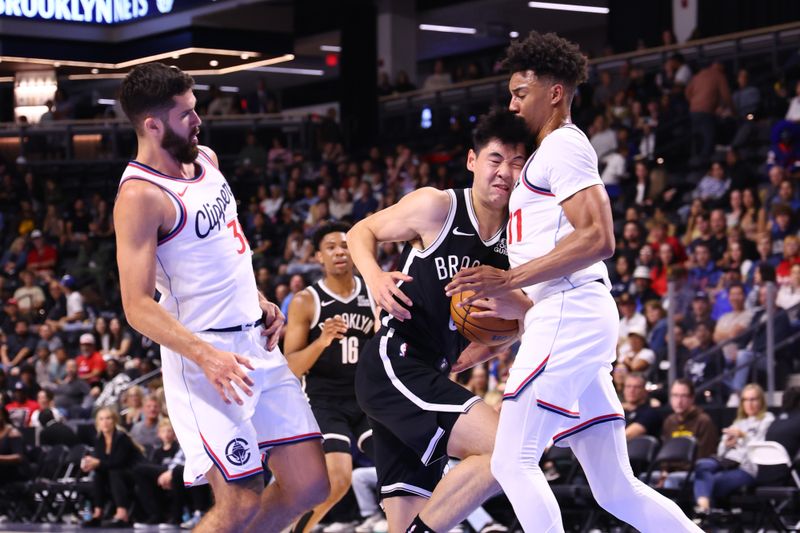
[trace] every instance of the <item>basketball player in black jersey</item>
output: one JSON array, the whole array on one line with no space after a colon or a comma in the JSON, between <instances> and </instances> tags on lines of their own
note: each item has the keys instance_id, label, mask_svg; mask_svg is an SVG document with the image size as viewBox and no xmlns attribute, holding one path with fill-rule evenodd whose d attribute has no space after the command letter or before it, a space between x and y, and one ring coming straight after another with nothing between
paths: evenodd
<instances>
[{"instance_id":1,"label":"basketball player in black jersey","mask_svg":"<svg viewBox=\"0 0 800 533\"><path fill-rule=\"evenodd\" d=\"M331 488L330 495L324 502L302 517L293 529L297 533L309 531L346 493L350 486L352 475L351 445L354 441L360 450L372 456L372 434L365 415L356 402L354 386L356 367L361 350L374 333L376 320L374 303L363 280L354 274L354 268L347 246L346 233L351 227L341 222L322 226L312 237L317 256L324 269L324 278L297 294L293 299L289 308L284 348L290 369L299 377L304 377L306 393L323 436L323 445Z\"/></svg>"},{"instance_id":2,"label":"basketball player in black jersey","mask_svg":"<svg viewBox=\"0 0 800 533\"><path fill-rule=\"evenodd\" d=\"M500 490L489 469L498 420L497 413L466 389L447 378L454 364L461 368L460 354L465 342L450 319L449 302L443 288L459 269L478 264L508 269L505 236L509 195L527 158L525 143L528 137L524 124L506 110L496 110L481 118L474 133L474 147L467 156L467 168L474 173L473 188L460 190L419 189L402 198L398 203L359 222L346 237L354 261L382 310L381 328L362 353L356 376L356 395L372 426L380 490L389 523L389 533L437 531L446 533L486 499ZM375 258L376 244L387 241L407 242L401 258L402 272L382 272ZM520 290L493 304L520 319L532 303ZM484 360L491 350L471 344L461 357L473 350L483 351L480 357L469 357L474 361ZM462 460L442 478L448 456Z\"/></svg>"}]
</instances>

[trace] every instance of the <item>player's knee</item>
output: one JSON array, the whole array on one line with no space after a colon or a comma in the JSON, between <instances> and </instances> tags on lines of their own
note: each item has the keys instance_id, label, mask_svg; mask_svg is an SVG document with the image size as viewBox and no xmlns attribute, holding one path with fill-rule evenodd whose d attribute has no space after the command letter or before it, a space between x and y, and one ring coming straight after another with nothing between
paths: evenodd
<instances>
[{"instance_id":1,"label":"player's knee","mask_svg":"<svg viewBox=\"0 0 800 533\"><path fill-rule=\"evenodd\" d=\"M249 524L258 512L261 501L260 494L253 491L239 491L234 498L231 498L222 505L225 512L225 516L242 528Z\"/></svg>"},{"instance_id":2,"label":"player's knee","mask_svg":"<svg viewBox=\"0 0 800 533\"><path fill-rule=\"evenodd\" d=\"M330 477L330 497L340 499L344 496L350 487L351 483L351 475L347 472L337 472Z\"/></svg>"},{"instance_id":3,"label":"player's knee","mask_svg":"<svg viewBox=\"0 0 800 533\"><path fill-rule=\"evenodd\" d=\"M302 486L292 498L301 512L311 509L322 503L329 498L331 491L331 485L326 474L315 478L309 481Z\"/></svg>"},{"instance_id":4,"label":"player's knee","mask_svg":"<svg viewBox=\"0 0 800 533\"><path fill-rule=\"evenodd\" d=\"M508 457L498 453L494 453L491 457L490 462L490 468L492 475L499 483L504 484L504 482L515 475L515 470L518 475L518 470L515 466L516 462L508 460Z\"/></svg>"}]
</instances>

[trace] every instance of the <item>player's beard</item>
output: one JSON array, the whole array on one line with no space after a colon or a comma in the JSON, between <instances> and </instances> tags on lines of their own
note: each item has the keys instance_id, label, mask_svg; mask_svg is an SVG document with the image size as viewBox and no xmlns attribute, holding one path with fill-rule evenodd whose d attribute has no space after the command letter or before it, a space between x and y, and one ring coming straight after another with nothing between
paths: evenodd
<instances>
[{"instance_id":1,"label":"player's beard","mask_svg":"<svg viewBox=\"0 0 800 533\"><path fill-rule=\"evenodd\" d=\"M199 129L192 130L186 139L180 136L165 122L165 132L161 143L161 147L182 163L186 164L194 162L198 155L198 147L192 141L192 137L199 133Z\"/></svg>"}]
</instances>

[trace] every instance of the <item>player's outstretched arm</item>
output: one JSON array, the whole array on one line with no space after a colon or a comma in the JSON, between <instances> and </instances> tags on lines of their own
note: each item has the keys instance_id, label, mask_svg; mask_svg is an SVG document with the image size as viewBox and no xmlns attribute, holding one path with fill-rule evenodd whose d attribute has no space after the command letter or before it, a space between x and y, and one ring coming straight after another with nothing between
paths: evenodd
<instances>
[{"instance_id":1,"label":"player's outstretched arm","mask_svg":"<svg viewBox=\"0 0 800 533\"><path fill-rule=\"evenodd\" d=\"M444 191L426 187L408 194L397 203L366 218L355 225L347 234L347 243L354 263L365 280L378 306L400 320L410 319L410 312L396 301L395 296L408 307L412 307L412 302L397 286L398 281L412 281L411 277L401 272L383 272L376 260L377 244L383 242L421 241L423 247L430 245L437 237L446 219L450 204L450 195Z\"/></svg>"},{"instance_id":2,"label":"player's outstretched arm","mask_svg":"<svg viewBox=\"0 0 800 533\"><path fill-rule=\"evenodd\" d=\"M613 255L615 246L612 218L609 199L602 185L594 185L577 192L561 203L565 215L574 228L574 232L564 238L548 253L515 268L505 271L484 266L460 270L446 288L448 296L464 290L474 290L476 294L462 303L468 304L481 297L494 296L516 289L568 275Z\"/></svg>"},{"instance_id":3,"label":"player's outstretched arm","mask_svg":"<svg viewBox=\"0 0 800 533\"><path fill-rule=\"evenodd\" d=\"M284 351L289 367L298 378L306 373L315 363L325 349L336 339L341 339L347 331L347 323L338 315L325 321L322 325L322 334L312 342L308 343L308 337L315 310L315 302L313 297L306 289L296 294L289 305L287 327L284 343Z\"/></svg>"},{"instance_id":4,"label":"player's outstretched arm","mask_svg":"<svg viewBox=\"0 0 800 533\"><path fill-rule=\"evenodd\" d=\"M242 403L234 384L246 394L251 395L250 387L253 383L241 366L252 368L247 358L233 353L220 351L191 333L154 300L157 235L168 214L162 192L151 184L135 181L124 184L117 198L114 210L117 246L117 258L123 307L129 324L145 336L193 361L202 368L206 376L227 403L231 401Z\"/></svg>"}]
</instances>

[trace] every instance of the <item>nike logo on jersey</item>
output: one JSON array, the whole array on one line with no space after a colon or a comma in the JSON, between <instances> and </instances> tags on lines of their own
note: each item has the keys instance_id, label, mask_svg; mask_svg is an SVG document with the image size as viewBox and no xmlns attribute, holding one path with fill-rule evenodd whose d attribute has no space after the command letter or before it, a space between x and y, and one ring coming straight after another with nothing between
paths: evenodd
<instances>
[{"instance_id":1,"label":"nike logo on jersey","mask_svg":"<svg viewBox=\"0 0 800 533\"><path fill-rule=\"evenodd\" d=\"M188 189L188 185L187 185L182 192L177 193L179 197L183 197L184 195Z\"/></svg>"},{"instance_id":2,"label":"nike logo on jersey","mask_svg":"<svg viewBox=\"0 0 800 533\"><path fill-rule=\"evenodd\" d=\"M324 307L329 305L335 302L335 300L331 300L327 301L321 302L321 307Z\"/></svg>"},{"instance_id":3,"label":"nike logo on jersey","mask_svg":"<svg viewBox=\"0 0 800 533\"><path fill-rule=\"evenodd\" d=\"M456 236L475 236L475 233L466 233L459 231L459 228L457 227L453 230L452 234Z\"/></svg>"}]
</instances>

